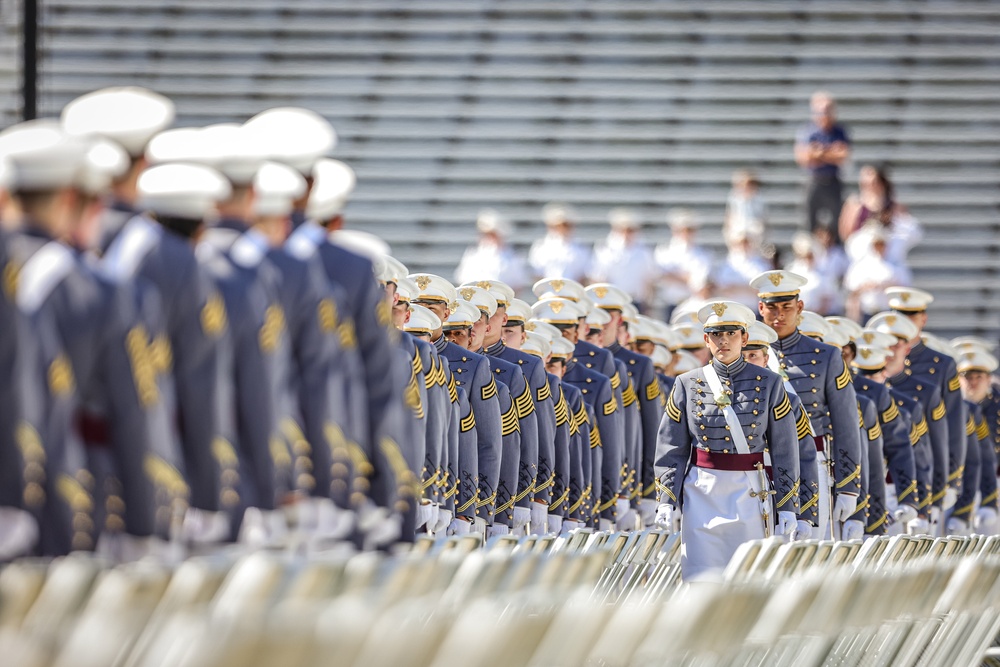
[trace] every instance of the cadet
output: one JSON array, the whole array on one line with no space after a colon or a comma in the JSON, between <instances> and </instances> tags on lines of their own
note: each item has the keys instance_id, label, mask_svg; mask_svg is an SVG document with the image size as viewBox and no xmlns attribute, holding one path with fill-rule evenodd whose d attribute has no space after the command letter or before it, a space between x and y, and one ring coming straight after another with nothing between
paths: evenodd
<instances>
[{"instance_id":1,"label":"cadet","mask_svg":"<svg viewBox=\"0 0 1000 667\"><path fill-rule=\"evenodd\" d=\"M955 360L944 352L928 346L919 337L927 323L927 308L933 300L933 296L925 291L909 287L890 287L885 290L891 310L907 317L918 328L918 337L912 344L907 359L907 367L913 374L926 377L936 385L944 402L948 436L948 486L941 504L945 511L953 506L961 489L966 443L967 408L962 398Z\"/></svg>"},{"instance_id":2,"label":"cadet","mask_svg":"<svg viewBox=\"0 0 1000 667\"><path fill-rule=\"evenodd\" d=\"M892 312L884 312L875 315L868 323L867 328L896 336L899 342L893 348L893 357L887 366L887 384L907 395L919 401L922 415L926 418L929 440L928 460L922 460L918 451L916 460L918 479L922 484L930 483L929 496L924 496L924 489L921 490L922 512L926 512L933 534L938 534L942 527L942 507L948 482L948 457L949 447L945 405L933 375L918 375L905 365L907 354L914 340L919 340L917 326L908 318ZM900 354L904 358L900 364L897 358ZM921 471L930 478L921 478Z\"/></svg>"},{"instance_id":3,"label":"cadet","mask_svg":"<svg viewBox=\"0 0 1000 667\"><path fill-rule=\"evenodd\" d=\"M997 359L985 350L973 348L965 348L956 359L963 395L972 405L970 412L975 421L975 437L978 442L978 450L980 458L980 478L975 484L980 493L978 507L973 517L972 511L964 512L965 506L960 502L953 515L958 517L974 527L976 532L982 534L995 534L997 519L997 459L989 426L982 412L982 404L989 399L991 374L996 371L998 364Z\"/></svg>"},{"instance_id":4,"label":"cadet","mask_svg":"<svg viewBox=\"0 0 1000 667\"><path fill-rule=\"evenodd\" d=\"M818 452L818 464L820 468L820 537L838 536L840 524L850 518L856 510L861 489L862 459L856 395L850 373L843 361L841 350L803 336L796 327L804 306L798 298L800 288L806 283L804 278L786 271L769 271L758 276L749 284L758 290L759 303L758 309L764 322L778 333L778 340L771 346L777 356L770 361L787 381L786 390L790 385L801 399L809 417ZM829 482L823 481L827 465L830 469Z\"/></svg>"},{"instance_id":5,"label":"cadet","mask_svg":"<svg viewBox=\"0 0 1000 667\"><path fill-rule=\"evenodd\" d=\"M713 361L704 367L681 375L674 385L658 435L655 469L660 504L657 511L657 522L682 531L682 576L688 581L723 570L741 543L773 535L794 536L797 522L799 478L798 444L791 404L780 377L766 369L746 364L741 351L748 340L747 329L755 319L753 311L738 303L723 301L707 304L699 313Z\"/></svg>"},{"instance_id":6,"label":"cadet","mask_svg":"<svg viewBox=\"0 0 1000 667\"><path fill-rule=\"evenodd\" d=\"M810 430L808 417L798 396L792 392L788 392L799 445L799 513L795 532L798 539L807 539L812 537L818 522L818 510L819 476L815 443ZM777 334L768 326L755 320L749 324L747 343L742 349L743 358L747 363L767 369L770 347L777 339Z\"/></svg>"},{"instance_id":7,"label":"cadet","mask_svg":"<svg viewBox=\"0 0 1000 667\"><path fill-rule=\"evenodd\" d=\"M883 447L882 458L886 463L892 484L885 484L885 504L886 516L876 516L877 512L871 515L865 532L873 535L884 534L889 527L887 522L888 512L892 513L893 523L904 525L917 518L919 499L913 448L910 439L911 424L908 419L903 417L888 387L884 385L886 360L892 354L889 350L875 344L880 335L875 332L863 332L856 344L857 356L850 362L855 371L854 384L858 394L871 400L877 412Z\"/></svg>"}]
</instances>

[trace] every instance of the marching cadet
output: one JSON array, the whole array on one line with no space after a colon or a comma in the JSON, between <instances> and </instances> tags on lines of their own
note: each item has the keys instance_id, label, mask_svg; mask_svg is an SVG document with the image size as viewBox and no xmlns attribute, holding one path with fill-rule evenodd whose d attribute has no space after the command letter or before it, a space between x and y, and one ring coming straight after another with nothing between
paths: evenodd
<instances>
[{"instance_id":1,"label":"marching cadet","mask_svg":"<svg viewBox=\"0 0 1000 667\"><path fill-rule=\"evenodd\" d=\"M655 479L653 473L653 460L655 455L657 431L663 410L660 403L660 389L651 360L643 355L623 347L616 336L605 348L626 364L630 396L638 406L640 421L640 446L633 455L634 466L633 470L637 476L636 483L636 508L643 502L648 506L655 503ZM598 307L608 313L611 319L610 329L617 331L625 330L627 326L623 318L623 311L631 305L629 296L622 290L612 285L592 285L587 288L587 294ZM655 515L655 509L649 507L646 513ZM621 512L618 520L622 521Z\"/></svg>"},{"instance_id":2,"label":"marching cadet","mask_svg":"<svg viewBox=\"0 0 1000 667\"><path fill-rule=\"evenodd\" d=\"M657 522L682 531L682 575L687 582L723 570L741 543L774 535L795 536L798 507L799 469L797 436L791 404L780 377L766 369L746 364L741 351L748 339L747 328L756 319L750 309L738 303L723 301L707 304L699 313L713 361L704 367L681 375L674 385L658 435L655 469L660 504L657 511Z\"/></svg>"},{"instance_id":3,"label":"marching cadet","mask_svg":"<svg viewBox=\"0 0 1000 667\"><path fill-rule=\"evenodd\" d=\"M573 358L566 366L562 382L574 386L582 392L584 402L592 406L595 414L595 421L591 421L591 453L593 516L601 530L611 530L615 524L619 500L623 491L625 444L624 416L611 379L579 361L580 351L579 342L575 340L579 330L579 321L582 314L576 303L560 298L551 298L540 301L533 306L534 315L539 320L556 328L562 337L575 344Z\"/></svg>"},{"instance_id":4,"label":"marching cadet","mask_svg":"<svg viewBox=\"0 0 1000 667\"><path fill-rule=\"evenodd\" d=\"M555 520L548 516L542 524L542 510L561 519L563 514L549 511L551 506L560 507L557 501L567 488L568 480L568 442L561 438L557 439L557 430L554 400L543 364L536 357L507 346L503 340L503 330L508 324L509 307L514 300L514 292L510 287L496 280L484 280L464 285L458 289L476 287L486 290L496 300L497 306L484 337L484 354L494 359L517 365L521 370L527 383L527 393L516 398L522 443L518 489L515 499L515 514L520 509L522 518L514 522L523 526L523 512L527 509L534 532L545 533L544 525ZM526 317L531 315L529 308L514 315L522 332ZM530 518L533 509L535 516Z\"/></svg>"},{"instance_id":5,"label":"marching cadet","mask_svg":"<svg viewBox=\"0 0 1000 667\"><path fill-rule=\"evenodd\" d=\"M929 425L932 418L931 413L915 386L899 386L901 381L907 379L905 361L915 327L909 320L890 313L883 318L872 320L872 326L863 330L863 339L871 338L870 333L888 335L894 341L887 347L889 354L886 359L884 372L885 382L900 412L910 424L910 441L913 448L918 500L918 517L905 525L910 534L926 534L931 528L934 460L932 438ZM889 343L872 338L872 345Z\"/></svg>"},{"instance_id":6,"label":"marching cadet","mask_svg":"<svg viewBox=\"0 0 1000 667\"><path fill-rule=\"evenodd\" d=\"M457 330L460 336L471 330L473 319L478 320L481 313L462 309L465 319L460 319L458 311L462 304L454 287L444 278L432 274L419 273L408 276L418 286L419 294L414 302L425 306L441 319L443 328L432 335L432 341L441 356L448 360L456 385L465 390L471 410L467 421L475 427L475 450L460 445L458 473L460 477L459 497L456 501L456 520L474 523L475 530L485 535L487 525L492 524L501 465L503 424L497 386L488 359L450 341L443 333L447 330ZM461 417L465 425L467 416ZM475 468L470 464L475 460Z\"/></svg>"},{"instance_id":7,"label":"marching cadet","mask_svg":"<svg viewBox=\"0 0 1000 667\"><path fill-rule=\"evenodd\" d=\"M792 418L794 419L799 446L799 511L795 533L798 540L811 538L818 523L819 476L815 443L810 430L808 417L798 396L791 392L786 392L792 405ZM749 364L767 369L770 347L777 339L777 334L768 326L758 321L750 322L748 330L748 339L742 350L743 359Z\"/></svg>"},{"instance_id":8,"label":"marching cadet","mask_svg":"<svg viewBox=\"0 0 1000 667\"><path fill-rule=\"evenodd\" d=\"M817 457L821 477L819 509L820 537L839 536L840 525L855 513L861 488L861 446L856 397L851 375L843 361L841 350L802 335L797 328L805 304L797 297L806 279L786 271L767 271L758 276L749 283L758 291L758 309L763 321L777 333L779 339L771 346L776 356L771 358L772 369L786 379L785 390L791 388L801 399L809 417L818 452Z\"/></svg>"},{"instance_id":9,"label":"marching cadet","mask_svg":"<svg viewBox=\"0 0 1000 667\"><path fill-rule=\"evenodd\" d=\"M406 472L398 438L390 426L404 423L402 416L406 408L396 396L393 385L395 356L388 353L392 345L390 341L391 309L382 297L375 279L371 261L331 242L328 236L329 227L342 225L343 210L356 182L353 171L341 162L317 158L332 142L333 130L313 113L294 109L279 109L263 112L246 123L247 128L259 124L269 128L268 136L296 136L290 147L282 142L271 158L303 171L305 154L312 163L312 185L307 208L308 220L300 223L289 238L289 244L307 244L313 246L328 280L344 292L347 309L356 333L355 340L362 359L367 400L367 428L358 442L358 459L354 465L370 472L368 500L359 514L359 525L365 533L380 532L380 541L389 542L395 520L394 513L407 511L416 489L398 478Z\"/></svg>"},{"instance_id":10,"label":"marching cadet","mask_svg":"<svg viewBox=\"0 0 1000 667\"><path fill-rule=\"evenodd\" d=\"M888 516L890 512L894 524L905 525L918 517L919 498L913 449L910 438L911 425L908 419L903 417L888 387L884 385L886 360L891 354L887 348L880 346L878 342L894 344L894 340L880 341L881 335L876 332L862 332L855 344L856 356L849 361L855 372L854 383L858 397L867 397L873 404L877 415L882 438L882 448L881 460L885 461L891 482L884 485L884 516L874 505L865 532L874 535L885 534L889 526Z\"/></svg>"},{"instance_id":11,"label":"marching cadet","mask_svg":"<svg viewBox=\"0 0 1000 667\"><path fill-rule=\"evenodd\" d=\"M896 336L900 340L893 349L893 358L887 367L887 384L905 394L919 401L922 415L926 417L929 440L929 460L921 461L919 451L916 460L919 479L922 468L928 475L930 486L929 496L921 495L922 505L920 509L926 512L933 534L941 533L943 515L942 506L948 485L949 463L948 425L946 419L946 408L937 385L931 375L917 375L904 364L914 340L919 340L918 326L908 318L893 312L886 311L875 315L867 324L867 328ZM897 354L905 357L901 365L897 364Z\"/></svg>"},{"instance_id":12,"label":"marching cadet","mask_svg":"<svg viewBox=\"0 0 1000 667\"><path fill-rule=\"evenodd\" d=\"M998 514L997 469L997 459L989 426L981 408L982 404L989 400L991 375L998 367L998 360L985 350L967 346L958 353L957 364L963 395L972 405L970 412L975 424L975 437L978 442L978 451L980 459L979 481L974 482L979 492L978 508L973 515L972 510L964 511L968 503L959 502L953 515L972 525L978 534L995 534ZM963 495L968 496L963 488Z\"/></svg>"},{"instance_id":13,"label":"marching cadet","mask_svg":"<svg viewBox=\"0 0 1000 667\"><path fill-rule=\"evenodd\" d=\"M945 511L953 507L961 490L966 443L967 407L962 399L955 359L945 352L927 345L919 337L924 331L928 317L927 310L934 297L925 291L909 287L890 287L885 290L891 310L907 317L918 327L918 338L913 343L907 359L907 367L915 375L925 376L936 384L944 402L948 437L948 486L941 504Z\"/></svg>"},{"instance_id":14,"label":"marching cadet","mask_svg":"<svg viewBox=\"0 0 1000 667\"><path fill-rule=\"evenodd\" d=\"M10 192L23 213L19 228L8 237L5 282L22 312L33 319L51 318L64 354L55 355L46 374L50 392L59 398L76 392L75 436L86 442L90 473L82 484L76 477L73 495L94 493L96 511L78 544L103 531L107 547L126 561L162 547L154 535L165 537L178 507L187 501L187 488L172 452L152 451L154 433L150 424L160 403L155 374L149 359L149 339L136 310L136 295L130 288L100 279L64 242L77 238L86 219L78 207L83 196L79 186L90 143L68 135L53 121L30 121L0 132L0 155L10 161L14 174Z\"/></svg>"},{"instance_id":15,"label":"marching cadet","mask_svg":"<svg viewBox=\"0 0 1000 667\"><path fill-rule=\"evenodd\" d=\"M150 139L171 125L175 117L175 105L167 98L145 88L131 86L106 88L88 93L70 102L61 112L61 122L66 132L76 136L98 136L112 141L121 146L128 154L129 162L126 170L116 176L111 186L109 199L100 216L96 249L101 255L107 250L127 222L141 212L138 201L137 179L148 164L144 152Z\"/></svg>"}]
</instances>

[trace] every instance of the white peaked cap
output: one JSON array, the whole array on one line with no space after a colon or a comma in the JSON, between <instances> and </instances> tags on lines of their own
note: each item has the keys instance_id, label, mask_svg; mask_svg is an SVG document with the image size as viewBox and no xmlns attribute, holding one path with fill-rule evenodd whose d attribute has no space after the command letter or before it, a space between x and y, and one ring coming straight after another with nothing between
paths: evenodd
<instances>
[{"instance_id":1,"label":"white peaked cap","mask_svg":"<svg viewBox=\"0 0 1000 667\"><path fill-rule=\"evenodd\" d=\"M668 344L661 336L662 332L657 325L657 321L645 315L638 315L635 322L630 325L630 332L633 339L638 341L644 340L664 345Z\"/></svg>"},{"instance_id":2,"label":"white peaked cap","mask_svg":"<svg viewBox=\"0 0 1000 667\"><path fill-rule=\"evenodd\" d=\"M672 328L676 336L678 349L700 349L706 347L703 334L703 329L699 321L697 325L685 322L673 325Z\"/></svg>"},{"instance_id":3,"label":"white peaked cap","mask_svg":"<svg viewBox=\"0 0 1000 667\"><path fill-rule=\"evenodd\" d=\"M885 311L877 314L868 321L866 328L873 329L878 332L890 334L908 341L917 337L920 333L918 327L907 317L898 313Z\"/></svg>"},{"instance_id":4,"label":"white peaked cap","mask_svg":"<svg viewBox=\"0 0 1000 667\"><path fill-rule=\"evenodd\" d=\"M885 289L885 293L889 300L889 307L894 310L905 312L921 312L926 310L929 305L934 299L933 295L928 292L910 287L894 286Z\"/></svg>"},{"instance_id":5,"label":"white peaked cap","mask_svg":"<svg viewBox=\"0 0 1000 667\"><path fill-rule=\"evenodd\" d=\"M534 318L553 324L577 324L580 317L584 317L586 313L581 311L579 305L569 300L558 298L540 300L532 306Z\"/></svg>"},{"instance_id":6,"label":"white peaked cap","mask_svg":"<svg viewBox=\"0 0 1000 667\"><path fill-rule=\"evenodd\" d=\"M266 110L249 119L245 125L263 136L268 143L268 158L283 163L297 170L304 176L314 175L314 168L320 159L328 155L336 147L337 137L331 124L319 114L307 109L295 107L280 107Z\"/></svg>"},{"instance_id":7,"label":"white peaked cap","mask_svg":"<svg viewBox=\"0 0 1000 667\"><path fill-rule=\"evenodd\" d=\"M312 219L321 222L334 217L342 212L356 185L356 177L353 170L343 162L329 159L322 159L316 162L313 170L314 182L307 206L306 214Z\"/></svg>"},{"instance_id":8,"label":"white peaked cap","mask_svg":"<svg viewBox=\"0 0 1000 667\"><path fill-rule=\"evenodd\" d=\"M922 340L927 347L931 349L956 359L960 352L947 340L928 332L924 331L921 335Z\"/></svg>"},{"instance_id":9,"label":"white peaked cap","mask_svg":"<svg viewBox=\"0 0 1000 667\"><path fill-rule=\"evenodd\" d=\"M150 138L145 150L146 161L152 165L176 162L195 163L206 164L210 157L206 146L201 140L201 128L195 127L176 128L163 131Z\"/></svg>"},{"instance_id":10,"label":"white peaked cap","mask_svg":"<svg viewBox=\"0 0 1000 667\"><path fill-rule=\"evenodd\" d=\"M503 237L509 236L511 229L510 223L495 209L483 209L478 213L476 224L477 230L482 233L495 233Z\"/></svg>"},{"instance_id":11,"label":"white peaked cap","mask_svg":"<svg viewBox=\"0 0 1000 667\"><path fill-rule=\"evenodd\" d=\"M488 291L478 287L472 286L457 287L457 291L461 298L474 306L488 317L492 317L498 308L496 299Z\"/></svg>"},{"instance_id":12,"label":"white peaked cap","mask_svg":"<svg viewBox=\"0 0 1000 667\"><path fill-rule=\"evenodd\" d=\"M611 315L598 307L594 307L589 310L586 317L586 323L592 328L600 328L611 322Z\"/></svg>"},{"instance_id":13,"label":"white peaked cap","mask_svg":"<svg viewBox=\"0 0 1000 667\"><path fill-rule=\"evenodd\" d=\"M492 295L499 305L508 306L514 299L514 290L506 284L498 280L479 280L464 283L459 287L477 287L486 290Z\"/></svg>"},{"instance_id":14,"label":"white peaked cap","mask_svg":"<svg viewBox=\"0 0 1000 667\"><path fill-rule=\"evenodd\" d=\"M950 342L955 349L960 351L964 349L976 347L992 353L996 351L997 347L997 343L978 336L963 336L951 339Z\"/></svg>"},{"instance_id":15,"label":"white peaked cap","mask_svg":"<svg viewBox=\"0 0 1000 667\"><path fill-rule=\"evenodd\" d=\"M675 353L675 363L673 371L676 375L702 367L703 365L692 353L686 350L680 350Z\"/></svg>"},{"instance_id":16,"label":"white peaked cap","mask_svg":"<svg viewBox=\"0 0 1000 667\"><path fill-rule=\"evenodd\" d=\"M440 318L430 310L417 304L410 304L410 316L408 321L404 326L404 330L410 333L428 335L435 331L442 328L442 324Z\"/></svg>"},{"instance_id":17,"label":"white peaked cap","mask_svg":"<svg viewBox=\"0 0 1000 667\"><path fill-rule=\"evenodd\" d=\"M858 323L846 317L838 316L829 316L825 318L830 325L843 331L851 340L855 340L861 334L863 327Z\"/></svg>"},{"instance_id":18,"label":"white peaked cap","mask_svg":"<svg viewBox=\"0 0 1000 667\"><path fill-rule=\"evenodd\" d=\"M798 330L803 334L817 339L824 340L830 331L831 327L824 317L813 311L805 310L801 314L801 320L798 326Z\"/></svg>"},{"instance_id":19,"label":"white peaked cap","mask_svg":"<svg viewBox=\"0 0 1000 667\"><path fill-rule=\"evenodd\" d=\"M0 157L0 191L9 189L13 181L13 168L10 164L9 161L4 158Z\"/></svg>"},{"instance_id":20,"label":"white peaked cap","mask_svg":"<svg viewBox=\"0 0 1000 667\"><path fill-rule=\"evenodd\" d=\"M747 346L761 346L768 347L778 340L778 335L772 328L760 321L755 321L750 324L748 332L748 341Z\"/></svg>"},{"instance_id":21,"label":"white peaked cap","mask_svg":"<svg viewBox=\"0 0 1000 667\"><path fill-rule=\"evenodd\" d=\"M43 191L79 185L81 174L84 169L91 143L78 136L69 135L56 120L49 119L39 119L16 124L0 133L0 159L5 160L11 169L10 190Z\"/></svg>"},{"instance_id":22,"label":"white peaked cap","mask_svg":"<svg viewBox=\"0 0 1000 667\"><path fill-rule=\"evenodd\" d=\"M208 167L201 165L176 163L151 167L141 174L138 181L139 207L161 215L196 220L204 219L215 207L217 203L229 197L231 190L229 183L222 175Z\"/></svg>"},{"instance_id":23,"label":"white peaked cap","mask_svg":"<svg viewBox=\"0 0 1000 667\"><path fill-rule=\"evenodd\" d=\"M305 193L307 185L305 179L300 173L288 166L277 162L265 162L258 170L254 178L253 184L255 196L254 201L254 212L259 216L287 216L292 212L295 201Z\"/></svg>"},{"instance_id":24,"label":"white peaked cap","mask_svg":"<svg viewBox=\"0 0 1000 667\"><path fill-rule=\"evenodd\" d=\"M532 318L533 314L530 305L526 302L520 299L514 298L506 305L506 313L509 324L523 324Z\"/></svg>"},{"instance_id":25,"label":"white peaked cap","mask_svg":"<svg viewBox=\"0 0 1000 667\"><path fill-rule=\"evenodd\" d=\"M444 325L444 329L458 329L470 327L481 319L481 311L469 302L465 301L457 301L457 307L451 308L450 315Z\"/></svg>"},{"instance_id":26,"label":"white peaked cap","mask_svg":"<svg viewBox=\"0 0 1000 667\"><path fill-rule=\"evenodd\" d=\"M960 352L959 356L956 360L957 369L960 373L972 370L978 370L992 373L998 369L998 361L996 357L985 350L977 348L970 348Z\"/></svg>"},{"instance_id":27,"label":"white peaked cap","mask_svg":"<svg viewBox=\"0 0 1000 667\"><path fill-rule=\"evenodd\" d=\"M558 339L563 338L561 331L554 326L541 320L531 319L525 325L525 330L530 333L535 333L546 338L551 342Z\"/></svg>"},{"instance_id":28,"label":"white peaked cap","mask_svg":"<svg viewBox=\"0 0 1000 667\"><path fill-rule=\"evenodd\" d=\"M827 332L823 337L823 342L841 348L853 341L843 328L832 326L828 326Z\"/></svg>"},{"instance_id":29,"label":"white peaked cap","mask_svg":"<svg viewBox=\"0 0 1000 667\"><path fill-rule=\"evenodd\" d=\"M381 282L392 283L398 286L402 280L406 280L410 272L405 265L393 256L387 254L379 257L376 262L376 276Z\"/></svg>"},{"instance_id":30,"label":"white peaked cap","mask_svg":"<svg viewBox=\"0 0 1000 667\"><path fill-rule=\"evenodd\" d=\"M251 185L257 172L268 159L268 147L258 132L254 131L253 127L231 123L222 123L203 127L199 134L199 139L202 144L206 163L227 177L235 186Z\"/></svg>"},{"instance_id":31,"label":"white peaked cap","mask_svg":"<svg viewBox=\"0 0 1000 667\"><path fill-rule=\"evenodd\" d=\"M876 371L885 367L888 359L892 354L890 350L884 347L858 342L856 344L858 352L851 364L860 369Z\"/></svg>"},{"instance_id":32,"label":"white peaked cap","mask_svg":"<svg viewBox=\"0 0 1000 667\"><path fill-rule=\"evenodd\" d=\"M96 135L116 142L131 156L137 157L142 155L147 144L153 136L167 128L175 119L175 106L168 98L142 87L114 87L91 92L73 100L62 110L61 121L67 132L74 135Z\"/></svg>"},{"instance_id":33,"label":"white peaked cap","mask_svg":"<svg viewBox=\"0 0 1000 667\"><path fill-rule=\"evenodd\" d=\"M857 345L866 345L870 347L890 348L898 343L898 338L894 335L877 331L873 329L864 329L861 334L856 340Z\"/></svg>"},{"instance_id":34,"label":"white peaked cap","mask_svg":"<svg viewBox=\"0 0 1000 667\"><path fill-rule=\"evenodd\" d=\"M526 332L526 339L521 347L521 351L532 354L543 359L547 359L551 352L551 345L548 338L534 332Z\"/></svg>"},{"instance_id":35,"label":"white peaked cap","mask_svg":"<svg viewBox=\"0 0 1000 667\"><path fill-rule=\"evenodd\" d=\"M396 284L396 292L399 302L409 304L419 294L419 290L414 282L405 276L399 278Z\"/></svg>"},{"instance_id":36,"label":"white peaked cap","mask_svg":"<svg viewBox=\"0 0 1000 667\"><path fill-rule=\"evenodd\" d=\"M373 262L385 255L393 253L391 247L382 239L376 235L365 231L350 229L341 229L330 233L328 237L331 242L345 249L369 259Z\"/></svg>"},{"instance_id":37,"label":"white peaked cap","mask_svg":"<svg viewBox=\"0 0 1000 667\"><path fill-rule=\"evenodd\" d=\"M446 279L438 275L426 273L415 273L408 276L415 284L419 291L414 300L449 304L449 307L459 299L458 294L454 286Z\"/></svg>"},{"instance_id":38,"label":"white peaked cap","mask_svg":"<svg viewBox=\"0 0 1000 667\"><path fill-rule=\"evenodd\" d=\"M771 299L780 300L781 298L799 294L800 290L808 281L805 277L788 271L780 270L774 270L761 273L749 282L750 286L756 290L759 298L764 301Z\"/></svg>"},{"instance_id":39,"label":"white peaked cap","mask_svg":"<svg viewBox=\"0 0 1000 667\"><path fill-rule=\"evenodd\" d=\"M559 337L559 338L552 340L550 344L550 352L553 358L568 359L572 358L574 354L575 348L573 344L563 337Z\"/></svg>"},{"instance_id":40,"label":"white peaked cap","mask_svg":"<svg viewBox=\"0 0 1000 667\"><path fill-rule=\"evenodd\" d=\"M601 308L623 310L626 304L631 304L632 300L631 296L623 290L615 285L608 283L595 283L586 287L585 292L587 297L597 306Z\"/></svg>"},{"instance_id":41,"label":"white peaked cap","mask_svg":"<svg viewBox=\"0 0 1000 667\"><path fill-rule=\"evenodd\" d=\"M555 277L557 278L547 278L540 280L533 285L532 290L536 297L540 298L545 298L551 296L567 299L574 301L580 301L587 297L583 285L571 279Z\"/></svg>"},{"instance_id":42,"label":"white peaked cap","mask_svg":"<svg viewBox=\"0 0 1000 667\"><path fill-rule=\"evenodd\" d=\"M639 314L637 308L631 303L623 305L622 312L622 319L631 326L635 324L638 320Z\"/></svg>"},{"instance_id":43,"label":"white peaked cap","mask_svg":"<svg viewBox=\"0 0 1000 667\"><path fill-rule=\"evenodd\" d=\"M694 303L689 307L675 309L671 316L670 323L671 325L688 323L689 324L701 325L697 314L700 309L709 302L707 301L698 301L696 308Z\"/></svg>"},{"instance_id":44,"label":"white peaked cap","mask_svg":"<svg viewBox=\"0 0 1000 667\"><path fill-rule=\"evenodd\" d=\"M93 141L87 152L80 178L80 186L87 194L98 195L108 190L115 179L123 175L128 169L131 162L129 156L121 145L106 139L98 138Z\"/></svg>"},{"instance_id":45,"label":"white peaked cap","mask_svg":"<svg viewBox=\"0 0 1000 667\"><path fill-rule=\"evenodd\" d=\"M673 359L673 354L665 348L661 346L656 346L650 358L656 367L667 367Z\"/></svg>"},{"instance_id":46,"label":"white peaked cap","mask_svg":"<svg viewBox=\"0 0 1000 667\"><path fill-rule=\"evenodd\" d=\"M746 331L751 323L757 320L753 311L745 305L731 301L718 301L705 305L697 314L705 330L723 326L737 326Z\"/></svg>"}]
</instances>

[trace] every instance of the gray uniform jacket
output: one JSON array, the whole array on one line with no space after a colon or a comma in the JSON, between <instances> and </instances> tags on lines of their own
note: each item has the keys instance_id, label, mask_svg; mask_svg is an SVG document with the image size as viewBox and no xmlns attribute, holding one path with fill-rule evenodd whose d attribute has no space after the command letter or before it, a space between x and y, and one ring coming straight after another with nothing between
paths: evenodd
<instances>
[{"instance_id":1,"label":"gray uniform jacket","mask_svg":"<svg viewBox=\"0 0 1000 667\"><path fill-rule=\"evenodd\" d=\"M930 376L917 376L908 369L886 381L894 388L918 400L925 418L930 444L930 457L931 491L930 504L940 507L948 486L949 466L949 440L948 423L946 419L946 408L936 383Z\"/></svg>"},{"instance_id":2,"label":"gray uniform jacket","mask_svg":"<svg viewBox=\"0 0 1000 667\"><path fill-rule=\"evenodd\" d=\"M968 414L968 407L962 396L955 360L951 357L928 347L923 342L919 342L911 348L906 364L913 374L933 379L937 385L944 403L949 436L948 445L948 484L958 490L962 483L964 461L967 442L965 433Z\"/></svg>"},{"instance_id":3,"label":"gray uniform jacket","mask_svg":"<svg viewBox=\"0 0 1000 667\"><path fill-rule=\"evenodd\" d=\"M858 374L853 382L859 396L866 396L874 402L877 413L883 441L883 459L888 472L888 477L894 483L897 503L904 503L916 508L919 504L914 456L914 450L910 440L910 433L912 425L908 416L902 416L896 403L892 398L889 388L883 384Z\"/></svg>"}]
</instances>

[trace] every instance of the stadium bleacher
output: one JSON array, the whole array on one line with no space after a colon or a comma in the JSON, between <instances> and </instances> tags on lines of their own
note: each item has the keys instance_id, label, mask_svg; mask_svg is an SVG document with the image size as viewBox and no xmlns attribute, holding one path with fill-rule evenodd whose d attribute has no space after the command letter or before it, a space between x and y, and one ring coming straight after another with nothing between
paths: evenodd
<instances>
[{"instance_id":1,"label":"stadium bleacher","mask_svg":"<svg viewBox=\"0 0 1000 667\"><path fill-rule=\"evenodd\" d=\"M937 294L929 328L947 334L1000 331L1000 214L1000 5L951 0L939 2L693 2L619 3L608 0L411 2L320 0L183 0L167 4L121 0L53 0L44 3L39 112L50 116L83 91L128 82L149 86L177 100L181 125L244 119L262 107L289 104L309 106L329 117L342 137L336 155L356 168L360 184L348 210L349 225L384 235L407 266L449 274L475 233L472 223L479 208L492 205L512 217L521 247L540 235L539 208L549 200L571 201L582 214L580 235L589 241L604 235L607 209L628 204L644 214L649 241L666 238L665 209L680 204L698 209L708 222L701 238L721 250L721 220L732 170L755 167L771 207L775 240L786 245L803 218L802 175L791 160L794 132L807 116L807 96L819 87L832 91L856 143L849 184L862 162L890 162L901 199L926 227L925 241L910 254L917 285ZM13 121L17 106L16 8L7 2L0 16L0 122Z\"/></svg>"}]
</instances>

